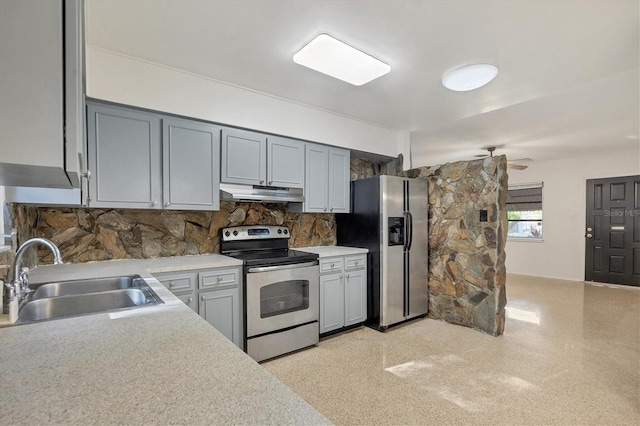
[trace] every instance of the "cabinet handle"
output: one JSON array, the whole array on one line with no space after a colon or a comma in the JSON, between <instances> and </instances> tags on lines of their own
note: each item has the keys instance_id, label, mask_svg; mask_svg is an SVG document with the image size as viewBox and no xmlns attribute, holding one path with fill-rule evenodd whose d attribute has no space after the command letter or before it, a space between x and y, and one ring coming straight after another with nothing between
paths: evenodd
<instances>
[{"instance_id":1,"label":"cabinet handle","mask_svg":"<svg viewBox=\"0 0 640 426\"><path fill-rule=\"evenodd\" d=\"M268 183L270 186L273 182L274 181L269 181Z\"/></svg>"},{"instance_id":2,"label":"cabinet handle","mask_svg":"<svg viewBox=\"0 0 640 426\"><path fill-rule=\"evenodd\" d=\"M325 206L324 209L325 213L327 210L327 208Z\"/></svg>"},{"instance_id":3,"label":"cabinet handle","mask_svg":"<svg viewBox=\"0 0 640 426\"><path fill-rule=\"evenodd\" d=\"M355 261L355 266L358 266L359 262L360 261Z\"/></svg>"},{"instance_id":4,"label":"cabinet handle","mask_svg":"<svg viewBox=\"0 0 640 426\"><path fill-rule=\"evenodd\" d=\"M80 174L81 177L86 179L89 180L91 178L92 174L89 169L85 172Z\"/></svg>"},{"instance_id":5,"label":"cabinet handle","mask_svg":"<svg viewBox=\"0 0 640 426\"><path fill-rule=\"evenodd\" d=\"M260 184L264 183L264 180L260 180L259 182Z\"/></svg>"},{"instance_id":6,"label":"cabinet handle","mask_svg":"<svg viewBox=\"0 0 640 426\"><path fill-rule=\"evenodd\" d=\"M223 277L221 276L217 276L217 281L220 282L222 281Z\"/></svg>"},{"instance_id":7,"label":"cabinet handle","mask_svg":"<svg viewBox=\"0 0 640 426\"><path fill-rule=\"evenodd\" d=\"M331 263L331 268L334 268L334 263Z\"/></svg>"},{"instance_id":8,"label":"cabinet handle","mask_svg":"<svg viewBox=\"0 0 640 426\"><path fill-rule=\"evenodd\" d=\"M156 207L158 203L156 202L158 201L154 201L149 204L153 207Z\"/></svg>"},{"instance_id":9,"label":"cabinet handle","mask_svg":"<svg viewBox=\"0 0 640 426\"><path fill-rule=\"evenodd\" d=\"M169 283L169 287L171 288L174 287L174 282L173 281Z\"/></svg>"},{"instance_id":10,"label":"cabinet handle","mask_svg":"<svg viewBox=\"0 0 640 426\"><path fill-rule=\"evenodd\" d=\"M346 278L349 279L350 277L349 273L348 275L347 273Z\"/></svg>"},{"instance_id":11,"label":"cabinet handle","mask_svg":"<svg viewBox=\"0 0 640 426\"><path fill-rule=\"evenodd\" d=\"M164 206L167 207L168 207L172 204L169 202L165 202Z\"/></svg>"},{"instance_id":12,"label":"cabinet handle","mask_svg":"<svg viewBox=\"0 0 640 426\"><path fill-rule=\"evenodd\" d=\"M332 212L334 210L333 207L329 209L331 210L330 211Z\"/></svg>"},{"instance_id":13,"label":"cabinet handle","mask_svg":"<svg viewBox=\"0 0 640 426\"><path fill-rule=\"evenodd\" d=\"M343 275L341 275L338 277L342 280L343 279Z\"/></svg>"},{"instance_id":14,"label":"cabinet handle","mask_svg":"<svg viewBox=\"0 0 640 426\"><path fill-rule=\"evenodd\" d=\"M202 295L201 298L202 301L206 301L206 296Z\"/></svg>"},{"instance_id":15,"label":"cabinet handle","mask_svg":"<svg viewBox=\"0 0 640 426\"><path fill-rule=\"evenodd\" d=\"M188 300L188 304L191 304L193 301L193 297L190 297Z\"/></svg>"}]
</instances>

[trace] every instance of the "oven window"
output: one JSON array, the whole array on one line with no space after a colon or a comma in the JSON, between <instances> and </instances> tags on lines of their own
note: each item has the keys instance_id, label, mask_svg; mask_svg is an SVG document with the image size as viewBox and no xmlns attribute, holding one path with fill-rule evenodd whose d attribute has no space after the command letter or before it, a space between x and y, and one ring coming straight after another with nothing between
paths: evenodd
<instances>
[{"instance_id":1,"label":"oven window","mask_svg":"<svg viewBox=\"0 0 640 426\"><path fill-rule=\"evenodd\" d=\"M260 290L260 318L266 318L302 310L309 309L309 280L288 280L264 286Z\"/></svg>"}]
</instances>

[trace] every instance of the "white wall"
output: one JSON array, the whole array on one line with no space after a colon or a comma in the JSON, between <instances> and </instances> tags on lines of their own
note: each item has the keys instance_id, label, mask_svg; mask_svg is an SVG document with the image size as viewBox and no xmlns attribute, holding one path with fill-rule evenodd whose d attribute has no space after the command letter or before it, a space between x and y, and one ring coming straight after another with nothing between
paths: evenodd
<instances>
[{"instance_id":1,"label":"white wall","mask_svg":"<svg viewBox=\"0 0 640 426\"><path fill-rule=\"evenodd\" d=\"M508 241L506 248L506 268L508 273L512 273L579 281L584 281L586 209L586 180L600 178L635 175L640 175L640 145L635 148L615 151L605 154L550 161L529 163L529 168L522 171L509 170L509 184L544 181L543 198L543 242Z\"/></svg>"},{"instance_id":2,"label":"white wall","mask_svg":"<svg viewBox=\"0 0 640 426\"><path fill-rule=\"evenodd\" d=\"M399 146L401 139L397 131L331 113L182 71L96 48L87 45L86 56L87 96L94 98L187 116L229 125L241 127L388 156L396 157L401 150Z\"/></svg>"}]
</instances>

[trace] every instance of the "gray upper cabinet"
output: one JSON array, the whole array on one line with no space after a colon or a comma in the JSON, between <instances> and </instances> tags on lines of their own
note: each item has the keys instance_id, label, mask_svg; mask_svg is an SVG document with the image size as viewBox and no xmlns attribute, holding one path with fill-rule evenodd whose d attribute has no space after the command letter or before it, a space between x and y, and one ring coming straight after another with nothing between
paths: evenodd
<instances>
[{"instance_id":1,"label":"gray upper cabinet","mask_svg":"<svg viewBox=\"0 0 640 426\"><path fill-rule=\"evenodd\" d=\"M329 152L327 147L313 144L307 144L306 155L305 201L303 207L304 212L326 212L328 208L328 185L329 181L327 176L328 170Z\"/></svg>"},{"instance_id":2,"label":"gray upper cabinet","mask_svg":"<svg viewBox=\"0 0 640 426\"><path fill-rule=\"evenodd\" d=\"M342 149L307 143L306 147L305 188L305 199L301 211L305 212L328 213L348 213L350 196L350 151ZM292 204L292 211L301 210Z\"/></svg>"},{"instance_id":3,"label":"gray upper cabinet","mask_svg":"<svg viewBox=\"0 0 640 426\"><path fill-rule=\"evenodd\" d=\"M328 175L329 199L328 206L330 212L337 213L349 213L350 191L350 151L337 148L329 148L329 170Z\"/></svg>"},{"instance_id":4,"label":"gray upper cabinet","mask_svg":"<svg viewBox=\"0 0 640 426\"><path fill-rule=\"evenodd\" d=\"M227 128L222 128L222 145L221 182L235 184L239 184L293 188L304 188L304 180L305 142L274 136L270 136L256 132Z\"/></svg>"},{"instance_id":5,"label":"gray upper cabinet","mask_svg":"<svg viewBox=\"0 0 640 426\"><path fill-rule=\"evenodd\" d=\"M0 66L0 149L0 185L60 188L80 187L79 154L83 155L82 64L82 3L78 0L2 0L0 4L0 39L2 43Z\"/></svg>"},{"instance_id":6,"label":"gray upper cabinet","mask_svg":"<svg viewBox=\"0 0 640 426\"><path fill-rule=\"evenodd\" d=\"M267 182L268 186L292 188L304 188L305 162L305 144L299 141L273 136L268 136L267 141L267 154L268 164L267 169L268 177Z\"/></svg>"},{"instance_id":7,"label":"gray upper cabinet","mask_svg":"<svg viewBox=\"0 0 640 426\"><path fill-rule=\"evenodd\" d=\"M165 118L163 122L163 195L164 207L174 209L209 210L219 210L220 142L220 127L188 120Z\"/></svg>"},{"instance_id":8,"label":"gray upper cabinet","mask_svg":"<svg viewBox=\"0 0 640 426\"><path fill-rule=\"evenodd\" d=\"M228 128L222 128L222 147L221 182L229 183L253 185L266 185L267 150L266 135L255 132Z\"/></svg>"},{"instance_id":9,"label":"gray upper cabinet","mask_svg":"<svg viewBox=\"0 0 640 426\"><path fill-rule=\"evenodd\" d=\"M92 175L89 181L89 206L94 207L127 208L162 208L160 125L160 116L123 108L89 104L87 108L88 150L89 168Z\"/></svg>"},{"instance_id":10,"label":"gray upper cabinet","mask_svg":"<svg viewBox=\"0 0 640 426\"><path fill-rule=\"evenodd\" d=\"M88 154L90 176L88 202L89 207L192 210L219 210L220 138L220 127L196 121L179 119L130 108L102 104L91 101L87 104Z\"/></svg>"}]
</instances>

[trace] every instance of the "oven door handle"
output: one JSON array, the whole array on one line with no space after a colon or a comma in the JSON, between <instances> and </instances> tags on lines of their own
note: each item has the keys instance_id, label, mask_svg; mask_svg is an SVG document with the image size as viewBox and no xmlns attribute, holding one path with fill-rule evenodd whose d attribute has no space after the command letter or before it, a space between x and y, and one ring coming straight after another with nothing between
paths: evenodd
<instances>
[{"instance_id":1,"label":"oven door handle","mask_svg":"<svg viewBox=\"0 0 640 426\"><path fill-rule=\"evenodd\" d=\"M255 267L247 269L247 273L251 273L266 272L282 270L291 269L301 268L305 267L318 265L318 261L311 261L307 262L301 263L274 266L262 267Z\"/></svg>"}]
</instances>

